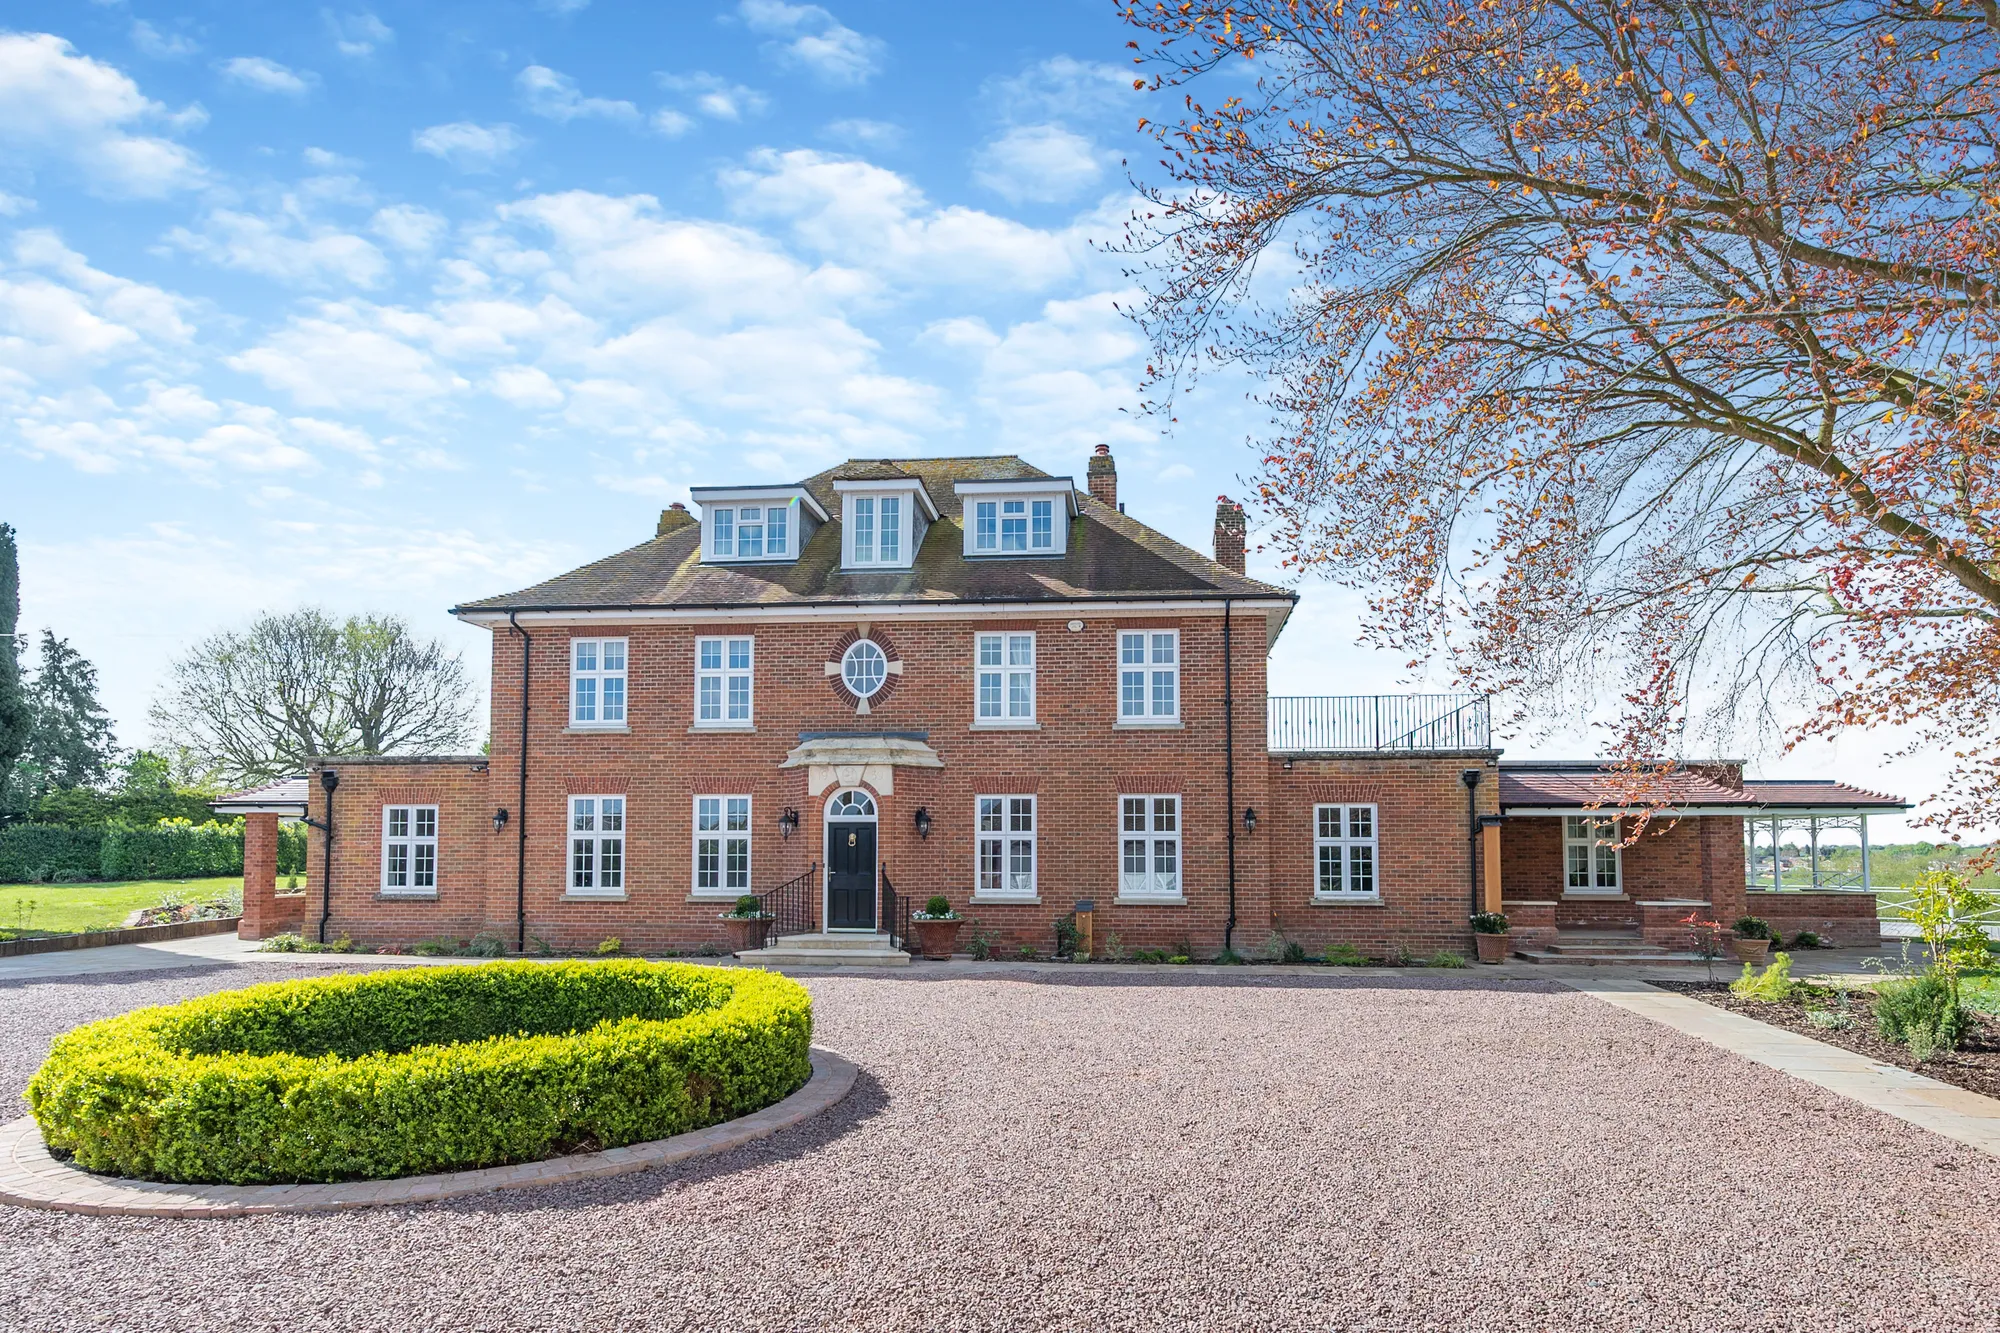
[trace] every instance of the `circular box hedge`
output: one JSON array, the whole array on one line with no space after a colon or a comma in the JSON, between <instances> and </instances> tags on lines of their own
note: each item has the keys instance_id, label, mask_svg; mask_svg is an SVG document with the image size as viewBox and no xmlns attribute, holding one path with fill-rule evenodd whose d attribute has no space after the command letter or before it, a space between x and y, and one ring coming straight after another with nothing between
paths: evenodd
<instances>
[{"instance_id":1,"label":"circular box hedge","mask_svg":"<svg viewBox=\"0 0 2000 1333\"><path fill-rule=\"evenodd\" d=\"M85 1169L135 1178L181 1182L267 1183L374 1179L509 1164L657 1139L742 1116L787 1097L810 1077L811 1001L805 989L787 978L760 971L618 961L418 968L265 984L91 1023L62 1036L28 1086L27 1101L49 1147Z\"/></svg>"}]
</instances>

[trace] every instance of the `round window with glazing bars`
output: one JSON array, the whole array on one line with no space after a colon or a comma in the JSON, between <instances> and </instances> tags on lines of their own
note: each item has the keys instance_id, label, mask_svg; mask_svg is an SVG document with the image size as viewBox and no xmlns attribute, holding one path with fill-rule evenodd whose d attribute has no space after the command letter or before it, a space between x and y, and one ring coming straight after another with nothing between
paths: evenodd
<instances>
[{"instance_id":1,"label":"round window with glazing bars","mask_svg":"<svg viewBox=\"0 0 2000 1333\"><path fill-rule=\"evenodd\" d=\"M843 656L841 666L843 683L858 698L867 698L879 690L886 679L887 658L881 648L870 639L860 639L848 647Z\"/></svg>"}]
</instances>

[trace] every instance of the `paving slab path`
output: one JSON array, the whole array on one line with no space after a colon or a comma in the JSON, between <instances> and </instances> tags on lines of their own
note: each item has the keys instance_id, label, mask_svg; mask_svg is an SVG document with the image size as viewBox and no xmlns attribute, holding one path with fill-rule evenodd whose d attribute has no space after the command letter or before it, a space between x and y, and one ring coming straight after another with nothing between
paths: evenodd
<instances>
[{"instance_id":1,"label":"paving slab path","mask_svg":"<svg viewBox=\"0 0 2000 1333\"><path fill-rule=\"evenodd\" d=\"M2000 1161L1555 981L1485 972L1338 975L1183 969L958 973L912 969L897 976L811 976L819 1042L860 1066L855 1091L821 1118L730 1153L611 1180L353 1213L182 1220L0 1211L0 1329L1018 1329L1989 1329L2000 1325ZM11 1101L58 1031L135 1006L309 971L275 959L182 971L0 982L0 1094Z\"/></svg>"}]
</instances>

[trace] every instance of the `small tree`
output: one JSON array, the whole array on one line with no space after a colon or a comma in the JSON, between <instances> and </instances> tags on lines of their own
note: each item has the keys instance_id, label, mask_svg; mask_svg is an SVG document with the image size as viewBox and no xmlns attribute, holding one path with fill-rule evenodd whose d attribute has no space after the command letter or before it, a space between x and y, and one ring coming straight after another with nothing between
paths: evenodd
<instances>
[{"instance_id":1,"label":"small tree","mask_svg":"<svg viewBox=\"0 0 2000 1333\"><path fill-rule=\"evenodd\" d=\"M1964 877L1953 870L1933 870L1921 875L1903 915L1916 925L1929 953L1933 970L1944 979L1954 1004L1959 1000L1959 984L1962 972L1985 965L1992 949L1981 919L1992 912L2000 900L1969 887Z\"/></svg>"},{"instance_id":2,"label":"small tree","mask_svg":"<svg viewBox=\"0 0 2000 1333\"><path fill-rule=\"evenodd\" d=\"M112 722L99 700L96 667L48 629L43 631L38 666L28 691L33 725L20 762L40 791L96 786L106 781L119 758Z\"/></svg>"},{"instance_id":3,"label":"small tree","mask_svg":"<svg viewBox=\"0 0 2000 1333\"><path fill-rule=\"evenodd\" d=\"M20 607L18 555L14 528L0 523L0 816L11 808L8 791L16 765L28 741L32 724L33 711L24 689L20 669L21 644L17 633Z\"/></svg>"},{"instance_id":4,"label":"small tree","mask_svg":"<svg viewBox=\"0 0 2000 1333\"><path fill-rule=\"evenodd\" d=\"M152 721L159 738L226 782L258 782L299 771L315 756L459 751L472 743L475 694L461 657L437 641L418 641L400 617L352 617L338 622L310 607L284 615L263 614L244 631L214 635L171 666L171 682L152 710Z\"/></svg>"}]
</instances>

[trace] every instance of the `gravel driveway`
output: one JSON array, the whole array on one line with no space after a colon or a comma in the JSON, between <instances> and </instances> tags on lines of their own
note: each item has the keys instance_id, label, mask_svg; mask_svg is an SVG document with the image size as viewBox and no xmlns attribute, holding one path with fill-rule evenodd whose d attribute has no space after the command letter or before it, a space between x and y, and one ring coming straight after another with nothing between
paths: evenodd
<instances>
[{"instance_id":1,"label":"gravel driveway","mask_svg":"<svg viewBox=\"0 0 2000 1333\"><path fill-rule=\"evenodd\" d=\"M716 1159L614 1180L402 1210L212 1221L97 1219L0 1208L0 1329L306 1329L1472 1329L1993 1328L2000 1325L2000 1163L1546 982L1484 981L1478 974L1300 978L1160 971L995 971L963 978L811 978L821 1041L862 1066L855 1093L822 1120ZM0 1093L9 1109L54 1034L81 1020L302 970L262 964L0 986Z\"/></svg>"}]
</instances>

